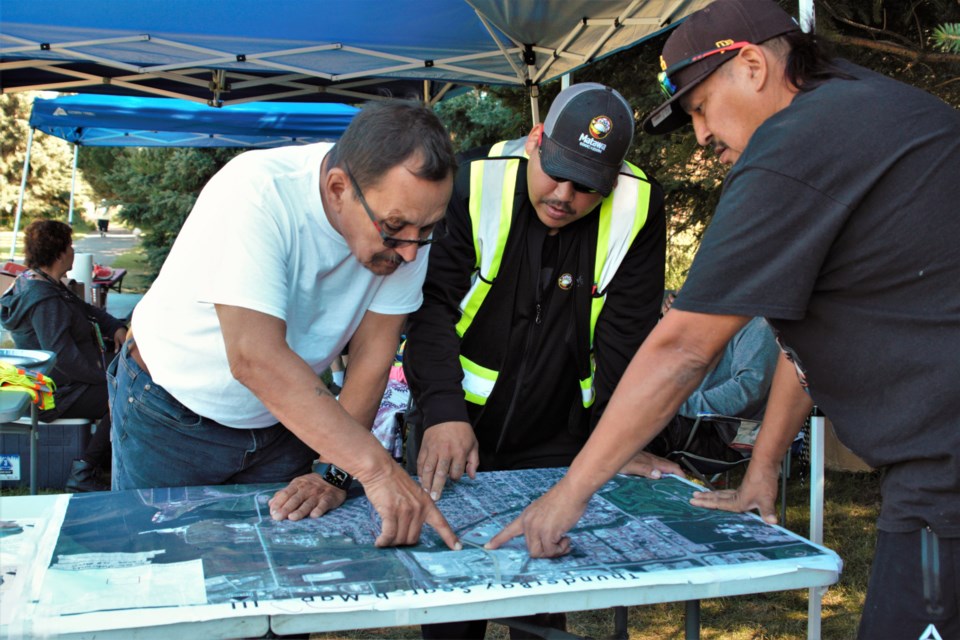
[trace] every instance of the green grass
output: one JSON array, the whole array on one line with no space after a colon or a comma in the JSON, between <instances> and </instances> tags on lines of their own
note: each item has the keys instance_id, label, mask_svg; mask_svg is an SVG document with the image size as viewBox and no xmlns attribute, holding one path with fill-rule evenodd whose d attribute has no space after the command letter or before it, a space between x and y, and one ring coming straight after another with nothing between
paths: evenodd
<instances>
[{"instance_id":1,"label":"green grass","mask_svg":"<svg viewBox=\"0 0 960 640\"><path fill-rule=\"evenodd\" d=\"M124 291L136 293L145 293L152 281L149 275L149 268L146 259L146 253L141 247L133 251L128 252L117 257L111 265L115 268L122 268L128 270L123 282Z\"/></svg>"}]
</instances>

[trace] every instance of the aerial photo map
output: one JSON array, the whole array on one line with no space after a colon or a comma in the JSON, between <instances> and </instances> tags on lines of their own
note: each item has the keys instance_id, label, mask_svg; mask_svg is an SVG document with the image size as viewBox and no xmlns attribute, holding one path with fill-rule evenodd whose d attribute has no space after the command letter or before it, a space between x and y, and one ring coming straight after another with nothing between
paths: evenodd
<instances>
[{"instance_id":1,"label":"aerial photo map","mask_svg":"<svg viewBox=\"0 0 960 640\"><path fill-rule=\"evenodd\" d=\"M134 582L122 572L142 572L146 567L155 581L163 565L175 571L169 582L179 585L179 596L164 588L153 605L232 603L332 596L344 600L402 592L481 589L496 585L557 585L585 578L617 580L646 573L822 555L825 550L779 528L766 525L753 516L696 509L687 504L694 485L673 477L656 481L617 475L593 498L583 519L572 533L573 553L559 559L530 559L521 538L496 551L485 551L481 546L562 476L563 468L514 472L491 472L448 485L438 505L464 543L464 551L450 552L431 529L425 526L419 546L383 550L372 545L377 533L377 514L361 494L346 501L343 506L318 519L276 522L270 518L267 501L282 485L230 486L160 489L72 495L47 576L78 572L116 572L111 583ZM80 613L84 607L96 607L96 599L84 604L72 596L66 612Z\"/></svg>"}]
</instances>

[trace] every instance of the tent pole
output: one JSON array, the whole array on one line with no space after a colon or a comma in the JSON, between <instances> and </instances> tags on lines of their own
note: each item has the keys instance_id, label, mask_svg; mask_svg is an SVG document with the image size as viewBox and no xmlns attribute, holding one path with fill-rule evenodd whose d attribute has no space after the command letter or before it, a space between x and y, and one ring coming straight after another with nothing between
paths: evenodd
<instances>
[{"instance_id":1,"label":"tent pole","mask_svg":"<svg viewBox=\"0 0 960 640\"><path fill-rule=\"evenodd\" d=\"M823 544L823 506L824 502L823 469L824 444L823 438L825 419L815 406L810 418L810 443L811 461L810 480L811 488L810 511L810 540L818 544ZM815 640L821 638L822 628L822 599L827 587L813 587L808 590L808 627L807 636L808 640ZM804 33L815 34L815 12L813 0L798 0L800 26Z\"/></svg>"},{"instance_id":2,"label":"tent pole","mask_svg":"<svg viewBox=\"0 0 960 640\"><path fill-rule=\"evenodd\" d=\"M73 222L74 205L75 195L75 186L78 162L79 144L74 144L74 151L72 172L70 197L68 213L68 223L72 228Z\"/></svg>"},{"instance_id":3,"label":"tent pole","mask_svg":"<svg viewBox=\"0 0 960 640\"><path fill-rule=\"evenodd\" d=\"M815 10L813 0L799 0L799 20L802 30L806 33L814 33L815 29Z\"/></svg>"},{"instance_id":4,"label":"tent pole","mask_svg":"<svg viewBox=\"0 0 960 640\"><path fill-rule=\"evenodd\" d=\"M539 86L535 84L530 86L530 93L532 126L534 126L540 123L538 98L539 94Z\"/></svg>"},{"instance_id":5,"label":"tent pole","mask_svg":"<svg viewBox=\"0 0 960 640\"><path fill-rule=\"evenodd\" d=\"M10 260L14 260L17 235L21 218L23 202L26 184L29 171L34 129L30 128L28 135L28 139L20 190L15 218L11 240L10 256Z\"/></svg>"}]
</instances>

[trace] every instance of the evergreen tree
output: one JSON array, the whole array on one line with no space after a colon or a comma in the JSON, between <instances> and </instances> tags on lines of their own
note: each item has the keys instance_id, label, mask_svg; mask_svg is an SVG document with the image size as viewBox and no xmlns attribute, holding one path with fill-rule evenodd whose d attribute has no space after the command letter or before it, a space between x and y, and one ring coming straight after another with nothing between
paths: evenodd
<instances>
[{"instance_id":1,"label":"evergreen tree","mask_svg":"<svg viewBox=\"0 0 960 640\"><path fill-rule=\"evenodd\" d=\"M120 205L119 218L142 231L142 243L147 255L147 261L154 273L158 273L180 229L204 185L225 163L243 150L229 148L211 149L205 148L112 148L81 156L81 165L89 175L98 193L112 205Z\"/></svg>"}]
</instances>

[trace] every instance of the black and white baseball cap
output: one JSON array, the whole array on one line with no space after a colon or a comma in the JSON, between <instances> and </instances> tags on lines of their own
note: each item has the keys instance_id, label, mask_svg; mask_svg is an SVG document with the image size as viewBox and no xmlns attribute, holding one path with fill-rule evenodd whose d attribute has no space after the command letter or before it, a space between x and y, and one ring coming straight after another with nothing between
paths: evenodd
<instances>
[{"instance_id":1,"label":"black and white baseball cap","mask_svg":"<svg viewBox=\"0 0 960 640\"><path fill-rule=\"evenodd\" d=\"M597 83L578 83L560 92L552 104L545 121L540 151L540 161L544 172L551 176L582 184L606 196L612 191L621 167L632 141L634 130L634 112L622 95L610 87Z\"/></svg>"}]
</instances>

